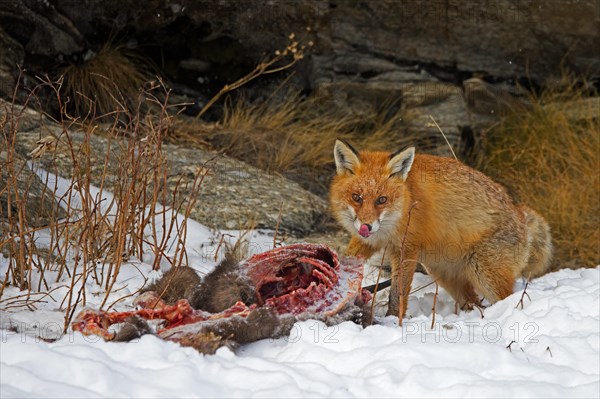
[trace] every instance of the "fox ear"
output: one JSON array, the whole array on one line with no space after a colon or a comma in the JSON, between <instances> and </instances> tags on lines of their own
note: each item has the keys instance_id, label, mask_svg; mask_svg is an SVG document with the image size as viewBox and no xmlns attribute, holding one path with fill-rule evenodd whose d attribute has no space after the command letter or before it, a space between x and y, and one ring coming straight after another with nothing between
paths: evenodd
<instances>
[{"instance_id":1,"label":"fox ear","mask_svg":"<svg viewBox=\"0 0 600 399\"><path fill-rule=\"evenodd\" d=\"M415 151L415 147L411 147L401 152L396 152L390 155L390 159L388 163L388 166L390 170L390 177L398 177L405 181L414 161Z\"/></svg>"},{"instance_id":2,"label":"fox ear","mask_svg":"<svg viewBox=\"0 0 600 399\"><path fill-rule=\"evenodd\" d=\"M334 155L337 173L338 174L342 174L347 171L353 174L354 172L354 168L360 163L358 151L353 148L350 144L344 141L337 139L334 148Z\"/></svg>"}]
</instances>

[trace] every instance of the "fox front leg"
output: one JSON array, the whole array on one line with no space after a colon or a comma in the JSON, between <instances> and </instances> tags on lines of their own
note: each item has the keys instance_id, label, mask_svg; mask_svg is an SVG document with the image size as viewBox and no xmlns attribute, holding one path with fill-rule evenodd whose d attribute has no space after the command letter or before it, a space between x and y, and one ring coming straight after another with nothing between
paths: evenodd
<instances>
[{"instance_id":1,"label":"fox front leg","mask_svg":"<svg viewBox=\"0 0 600 399\"><path fill-rule=\"evenodd\" d=\"M397 254L392 254L391 260L392 266L392 274L390 294L387 315L394 315L399 317L399 325L402 325L402 320L406 314L408 299L414 274L416 270L416 262L413 254L406 256L406 258Z\"/></svg>"}]
</instances>

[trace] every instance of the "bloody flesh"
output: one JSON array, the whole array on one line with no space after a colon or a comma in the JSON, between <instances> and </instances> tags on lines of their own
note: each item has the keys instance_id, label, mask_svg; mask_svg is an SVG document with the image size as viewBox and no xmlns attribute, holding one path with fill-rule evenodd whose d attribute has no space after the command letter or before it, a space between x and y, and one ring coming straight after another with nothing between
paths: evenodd
<instances>
[{"instance_id":1,"label":"bloody flesh","mask_svg":"<svg viewBox=\"0 0 600 399\"><path fill-rule=\"evenodd\" d=\"M221 312L214 314L192 308L186 299L182 299L171 305L167 305L153 293L147 293L136 300L140 310L124 312L108 312L83 309L72 324L72 329L87 334L99 335L108 341L115 336L107 330L111 324L122 322L133 315L149 320L160 319L164 320L158 335L166 339L178 341L183 335L201 331L204 323L232 317L247 317L252 310L258 307L266 307L281 315L292 314L300 319L326 317L336 315L349 304L359 303L364 304L371 299L370 293L361 289L363 264L360 259L349 257L340 260L337 254L326 246L315 244L297 244L282 247L253 256L240 265L241 272L251 280L256 292L256 304L248 306L240 302Z\"/></svg>"}]
</instances>

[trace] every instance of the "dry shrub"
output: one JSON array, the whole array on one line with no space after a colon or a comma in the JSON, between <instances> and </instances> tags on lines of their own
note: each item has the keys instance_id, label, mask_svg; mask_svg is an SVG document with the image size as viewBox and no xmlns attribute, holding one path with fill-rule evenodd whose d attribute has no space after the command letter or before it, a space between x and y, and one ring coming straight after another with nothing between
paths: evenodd
<instances>
[{"instance_id":1,"label":"dry shrub","mask_svg":"<svg viewBox=\"0 0 600 399\"><path fill-rule=\"evenodd\" d=\"M529 205L543 214L552 228L555 247L555 265L559 267L594 267L600 263L599 247L600 243L600 175L599 171L600 129L600 116L597 98L586 98L574 79L570 79L568 85L561 84L559 89L552 89L532 99L533 109L528 112L509 116L488 133L489 141L486 146L486 161L482 168L510 189L518 200Z\"/></svg>"},{"instance_id":2,"label":"dry shrub","mask_svg":"<svg viewBox=\"0 0 600 399\"><path fill-rule=\"evenodd\" d=\"M110 296L113 292L123 263L133 257L151 264L156 271L166 261L174 268L188 261L185 248L186 222L196 201L205 172L200 166L186 187L179 179L174 186L169 180L169 166L162 148L163 139L172 118L168 111L169 91L157 84L146 89L139 98L151 103L156 112L142 114L136 106L137 114L127 114L125 125L118 123L120 113L128 113L121 108L115 109L114 123L102 125L93 114L83 119L72 117L61 108L60 128L37 142L40 146L29 154L33 169L37 169L40 156L47 157L48 163L43 169L55 175L70 175L61 189L51 176L44 178L48 189L66 209L66 217L62 218L57 213L48 217L55 222L45 228L41 235L48 241L42 249L37 245L40 229L28 226L24 217L30 212L17 183L22 180L23 168L16 168L13 161L17 153L15 144L19 138L18 128L22 114L17 107L11 107L0 121L0 143L2 150L7 152L6 162L0 163L0 168L8 174L0 183L0 192L7 195L9 206L6 211L0 209L0 218L7 221L0 226L0 249L7 253L7 273L0 277L0 310L24 307L35 309L33 294L45 296L60 287L50 288L64 281L68 290L59 308L65 311L65 332L78 306L86 306L86 287L92 282L103 288L101 308L111 308ZM103 163L97 172L92 171L92 139L101 125L108 142L105 150ZM60 82L45 81L32 90L25 106L37 103L36 95L43 89L50 89L59 103L61 89ZM15 286L27 292L15 298L1 298L6 286ZM68 159L69 170L60 169L61 159ZM113 155L115 147L120 147L121 155L117 160ZM113 197L104 195L110 182ZM94 178L94 173L100 173L100 185ZM80 133L75 140L74 130ZM40 248L48 255L40 255Z\"/></svg>"},{"instance_id":3,"label":"dry shrub","mask_svg":"<svg viewBox=\"0 0 600 399\"><path fill-rule=\"evenodd\" d=\"M242 98L234 101L230 99L225 102L223 119L217 123L207 123L200 121L183 120L176 122L170 133L170 139L176 142L203 146L212 148L272 173L280 173L297 181L305 187L321 194L325 193L333 168L333 148L336 138L346 139L358 148L375 149L401 148L410 144L413 138L405 134L405 123L400 114L385 107L368 118L339 110L318 98L305 98L293 92L285 95L259 103L249 103Z\"/></svg>"},{"instance_id":4,"label":"dry shrub","mask_svg":"<svg viewBox=\"0 0 600 399\"><path fill-rule=\"evenodd\" d=\"M70 64L61 71L64 81L61 97L63 103L68 104L68 109L76 115L84 117L91 113L98 115L105 115L113 113L117 109L127 109L131 111L136 104L140 90L152 75L153 69L149 60L134 51L128 49L123 45L119 45L109 42L102 46L97 53L88 52L81 63Z\"/></svg>"}]
</instances>

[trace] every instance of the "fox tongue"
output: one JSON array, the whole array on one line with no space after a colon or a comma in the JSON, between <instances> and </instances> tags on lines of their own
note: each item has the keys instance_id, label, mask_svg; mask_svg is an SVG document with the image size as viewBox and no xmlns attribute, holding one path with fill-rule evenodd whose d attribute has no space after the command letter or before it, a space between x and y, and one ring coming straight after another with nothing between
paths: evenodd
<instances>
[{"instance_id":1,"label":"fox tongue","mask_svg":"<svg viewBox=\"0 0 600 399\"><path fill-rule=\"evenodd\" d=\"M362 237L366 237L365 238L370 236L370 232L369 228L366 224L362 224L358 231L358 232Z\"/></svg>"}]
</instances>

